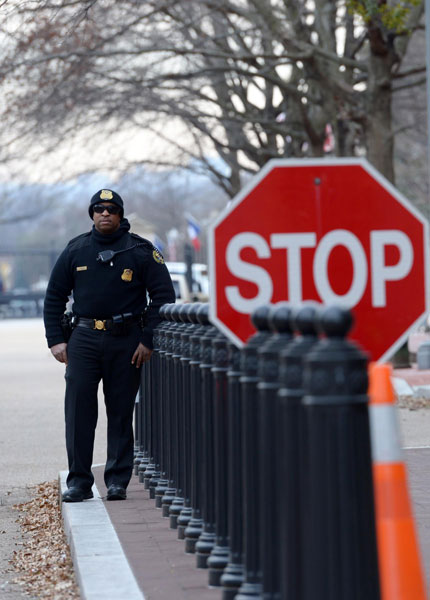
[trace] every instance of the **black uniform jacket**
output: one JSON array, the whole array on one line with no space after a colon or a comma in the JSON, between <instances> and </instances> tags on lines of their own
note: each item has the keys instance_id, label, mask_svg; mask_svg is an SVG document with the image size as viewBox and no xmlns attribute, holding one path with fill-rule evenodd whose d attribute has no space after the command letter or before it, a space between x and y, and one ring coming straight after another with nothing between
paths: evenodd
<instances>
[{"instance_id":1,"label":"black uniform jacket","mask_svg":"<svg viewBox=\"0 0 430 600\"><path fill-rule=\"evenodd\" d=\"M147 348L152 348L153 330L161 320L159 314L159 309L163 304L175 302L175 294L169 273L159 252L149 241L129 232L130 225L126 219L122 219L119 230L110 235L102 235L93 227L92 231L81 235L71 240L59 257L53 269L47 289L44 306L44 317L47 341L49 347L64 341L60 321L69 297L73 291L73 314L81 317L101 319L107 319L115 315L127 313L138 315L144 311L149 300L145 327L142 332L141 341ZM98 253L105 250L121 250L130 249L113 257L112 261L104 263L97 260ZM141 245L131 249L136 243Z\"/></svg>"}]
</instances>

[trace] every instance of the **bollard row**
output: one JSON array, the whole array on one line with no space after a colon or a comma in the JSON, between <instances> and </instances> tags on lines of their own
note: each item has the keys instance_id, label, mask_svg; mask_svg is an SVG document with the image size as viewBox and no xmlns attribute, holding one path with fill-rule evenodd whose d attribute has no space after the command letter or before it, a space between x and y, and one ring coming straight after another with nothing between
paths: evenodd
<instances>
[{"instance_id":1,"label":"bollard row","mask_svg":"<svg viewBox=\"0 0 430 600\"><path fill-rule=\"evenodd\" d=\"M246 600L250 598L309 600L380 600L376 543L367 395L367 357L346 337L352 325L352 315L345 309L307 304L295 310L286 303L258 308L251 317L257 331L241 351L209 322L208 304L164 305L160 310L163 321L155 331L152 361L144 365L135 415L135 473L179 537L184 540L186 553L195 553L197 568L208 568L208 585L220 588L224 600Z\"/></svg>"}]
</instances>

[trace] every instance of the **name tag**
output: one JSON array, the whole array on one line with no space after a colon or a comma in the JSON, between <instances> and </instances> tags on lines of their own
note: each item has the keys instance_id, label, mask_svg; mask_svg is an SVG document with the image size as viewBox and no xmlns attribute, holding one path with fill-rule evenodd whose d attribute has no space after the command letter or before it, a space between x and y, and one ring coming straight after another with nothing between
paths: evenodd
<instances>
[{"instance_id":1,"label":"name tag","mask_svg":"<svg viewBox=\"0 0 430 600\"><path fill-rule=\"evenodd\" d=\"M78 266L76 269L76 271L86 271L88 267L86 266Z\"/></svg>"}]
</instances>

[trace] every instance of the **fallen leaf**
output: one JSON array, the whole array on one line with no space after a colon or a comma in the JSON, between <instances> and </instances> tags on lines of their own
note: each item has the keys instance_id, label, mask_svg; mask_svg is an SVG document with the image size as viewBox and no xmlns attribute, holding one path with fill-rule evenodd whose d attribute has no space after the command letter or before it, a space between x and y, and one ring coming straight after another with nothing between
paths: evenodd
<instances>
[{"instance_id":1,"label":"fallen leaf","mask_svg":"<svg viewBox=\"0 0 430 600\"><path fill-rule=\"evenodd\" d=\"M40 599L59 600L77 600L81 597L74 577L73 565L67 541L63 531L61 516L58 503L58 483L54 482L44 482L32 490L35 494L34 498L27 503L19 504L12 507L21 513L17 520L24 532L25 538L22 549L14 552L10 561L18 575L14 581L25 587L26 593L35 596Z\"/></svg>"}]
</instances>

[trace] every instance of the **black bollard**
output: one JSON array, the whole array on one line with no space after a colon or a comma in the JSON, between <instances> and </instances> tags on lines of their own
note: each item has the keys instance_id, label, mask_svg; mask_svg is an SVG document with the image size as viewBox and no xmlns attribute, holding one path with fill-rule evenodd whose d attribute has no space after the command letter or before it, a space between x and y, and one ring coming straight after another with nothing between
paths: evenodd
<instances>
[{"instance_id":1,"label":"black bollard","mask_svg":"<svg viewBox=\"0 0 430 600\"><path fill-rule=\"evenodd\" d=\"M202 502L202 454L203 450L202 433L202 372L200 368L201 360L201 338L205 335L207 326L199 322L197 317L201 304L196 309L190 312L189 317L194 325L194 329L190 339L190 413L191 469L190 477L191 493L191 505L192 509L191 518L185 531L185 552L194 554L196 543L203 530L203 522L201 510Z\"/></svg>"},{"instance_id":2,"label":"black bollard","mask_svg":"<svg viewBox=\"0 0 430 600\"><path fill-rule=\"evenodd\" d=\"M143 450L141 450L141 446L140 415L140 393L138 392L135 402L134 417L134 437L135 441L134 446L134 454L133 469L134 475L138 476L138 469L141 462L143 458Z\"/></svg>"},{"instance_id":3,"label":"black bollard","mask_svg":"<svg viewBox=\"0 0 430 600\"><path fill-rule=\"evenodd\" d=\"M190 317L190 312L196 312L201 305L198 303L194 304L184 304L179 316L185 325L181 335L182 345L182 351L180 361L182 372L183 427L182 439L183 443L184 467L183 471L184 481L183 489L184 491L184 504L177 520L178 539L185 539L185 530L191 518L192 511L191 504L191 397L190 365L191 359L191 345L190 338L195 329Z\"/></svg>"},{"instance_id":4,"label":"black bollard","mask_svg":"<svg viewBox=\"0 0 430 600\"><path fill-rule=\"evenodd\" d=\"M170 528L177 529L177 520L184 504L184 477L183 432L184 408L182 382L182 370L180 361L182 354L182 333L185 326L180 317L182 311L187 308L183 305L177 305L172 313L176 326L173 332L173 346L172 350L173 372L173 409L174 433L173 437L174 457L173 468L174 466L174 479L176 483L176 493L169 510L170 524Z\"/></svg>"},{"instance_id":5,"label":"black bollard","mask_svg":"<svg viewBox=\"0 0 430 600\"><path fill-rule=\"evenodd\" d=\"M257 385L259 397L259 478L258 482L260 505L260 560L262 575L262 597L266 600L280 600L279 514L280 510L277 494L277 488L280 458L277 447L279 408L279 355L293 340L293 336L290 321L292 310L287 303L279 303L272 308L268 316L269 327L273 333L258 351L259 362L258 371L260 381Z\"/></svg>"},{"instance_id":6,"label":"black bollard","mask_svg":"<svg viewBox=\"0 0 430 600\"><path fill-rule=\"evenodd\" d=\"M155 490L161 478L160 456L161 452L161 404L159 400L159 395L161 379L159 370L158 349L158 327L154 329L153 344L153 352L150 360L146 363L150 374L150 382L151 412L152 420L151 425L153 434L152 437L152 447L154 462L154 471L150 480L149 485L150 498L155 499Z\"/></svg>"},{"instance_id":7,"label":"black bollard","mask_svg":"<svg viewBox=\"0 0 430 600\"><path fill-rule=\"evenodd\" d=\"M149 362L145 362L141 368L145 392L145 416L144 425L146 433L147 445L149 461L142 476L140 476L140 481L143 481L145 490L150 488L150 482L156 471L154 452L154 440L153 417L153 405L151 379L151 370Z\"/></svg>"},{"instance_id":8,"label":"black bollard","mask_svg":"<svg viewBox=\"0 0 430 600\"><path fill-rule=\"evenodd\" d=\"M203 529L195 546L196 556L196 563L198 568L206 568L208 558L215 544L215 520L214 459L213 416L213 402L212 359L212 340L217 334L217 329L209 324L209 308L206 303L198 310L197 317L201 325L206 325L206 332L201 341L201 362L200 366L202 381L201 387L202 415L202 455L201 474L202 496L202 515L204 523Z\"/></svg>"},{"instance_id":9,"label":"black bollard","mask_svg":"<svg viewBox=\"0 0 430 600\"><path fill-rule=\"evenodd\" d=\"M227 373L228 383L228 519L230 550L228 563L221 578L223 600L233 600L244 579L243 556L243 515L242 504L243 500L242 469L242 420L240 378L242 374L240 368L241 352L231 341L228 345L228 357L229 369Z\"/></svg>"},{"instance_id":10,"label":"black bollard","mask_svg":"<svg viewBox=\"0 0 430 600\"><path fill-rule=\"evenodd\" d=\"M173 397L174 383L172 358L173 352L173 332L176 326L173 320L172 314L177 306L172 304L166 314L166 316L169 321L169 326L165 333L165 352L164 356L165 366L165 380L166 384L165 388L166 402L165 400L166 425L165 429L167 442L167 468L168 486L164 493L161 500L162 512L162 516L166 518L169 517L170 506L176 494L176 484L174 480L174 450L173 437L175 430L174 416L172 412L173 406Z\"/></svg>"},{"instance_id":11,"label":"black bollard","mask_svg":"<svg viewBox=\"0 0 430 600\"><path fill-rule=\"evenodd\" d=\"M280 352L280 365L279 370L280 388L278 392L279 406L277 433L277 453L280 459L277 480L279 515L278 550L280 562L280 597L302 599L302 575L301 552L302 544L300 523L302 499L301 494L301 464L300 455L301 443L300 439L303 391L303 379L304 359L318 340L316 331L317 305L310 303L295 311L290 319L291 327L300 334Z\"/></svg>"},{"instance_id":12,"label":"black bollard","mask_svg":"<svg viewBox=\"0 0 430 600\"><path fill-rule=\"evenodd\" d=\"M255 310L252 315L252 321L257 330L242 351L241 369L243 374L240 380L242 396L242 429L243 501L244 555L244 579L235 600L245 600L250 597L256 597L261 598L262 591L259 541L260 537L260 516L258 486L259 476L259 403L257 386L259 379L257 374L258 360L257 351L267 340L271 334L268 319L270 307L266 305Z\"/></svg>"},{"instance_id":13,"label":"black bollard","mask_svg":"<svg viewBox=\"0 0 430 600\"><path fill-rule=\"evenodd\" d=\"M139 441L138 420L138 403L139 395L137 394L135 399L134 416L134 460L135 460L139 450ZM137 474L133 468L133 471L135 475Z\"/></svg>"},{"instance_id":14,"label":"black bollard","mask_svg":"<svg viewBox=\"0 0 430 600\"><path fill-rule=\"evenodd\" d=\"M143 478L145 472L149 465L150 461L148 433L148 408L149 400L147 392L147 380L145 376L144 370L142 370L140 379L139 396L139 408L138 415L139 419L140 445L141 450L139 454L140 458L137 468L137 473L140 483L144 482Z\"/></svg>"},{"instance_id":15,"label":"black bollard","mask_svg":"<svg viewBox=\"0 0 430 600\"><path fill-rule=\"evenodd\" d=\"M316 344L305 361L304 384L306 392L303 401L303 430L304 452L302 469L303 477L303 570L304 600L380 600L375 525L371 458L367 396L367 358L357 347L345 339L352 324L352 317L349 311L334 307L323 311L320 321L321 328L326 337Z\"/></svg>"},{"instance_id":16,"label":"black bollard","mask_svg":"<svg viewBox=\"0 0 430 600\"><path fill-rule=\"evenodd\" d=\"M215 543L207 562L209 570L209 586L220 586L223 572L228 563L229 551L228 528L228 403L228 391L227 382L228 362L227 339L220 331L212 341L212 358L214 426L214 441L215 461L214 465L215 499L215 532L216 536Z\"/></svg>"},{"instance_id":17,"label":"black bollard","mask_svg":"<svg viewBox=\"0 0 430 600\"><path fill-rule=\"evenodd\" d=\"M160 408L159 422L160 448L160 478L154 491L156 508L161 508L162 502L162 497L168 488L167 467L167 446L169 434L167 418L166 417L166 400L167 394L166 375L165 354L166 342L165 333L170 326L167 320L167 313L172 305L163 305L160 310L160 314L164 320L156 329L157 333L154 337L154 350L157 354L158 364L158 372L159 374L157 396Z\"/></svg>"},{"instance_id":18,"label":"black bollard","mask_svg":"<svg viewBox=\"0 0 430 600\"><path fill-rule=\"evenodd\" d=\"M147 440L144 426L145 414L145 384L144 379L141 375L139 389L136 401L135 408L135 431L138 444L137 454L135 452L134 465L134 474L139 477L139 482L141 482L141 475L145 470L149 462L147 447Z\"/></svg>"}]
</instances>

